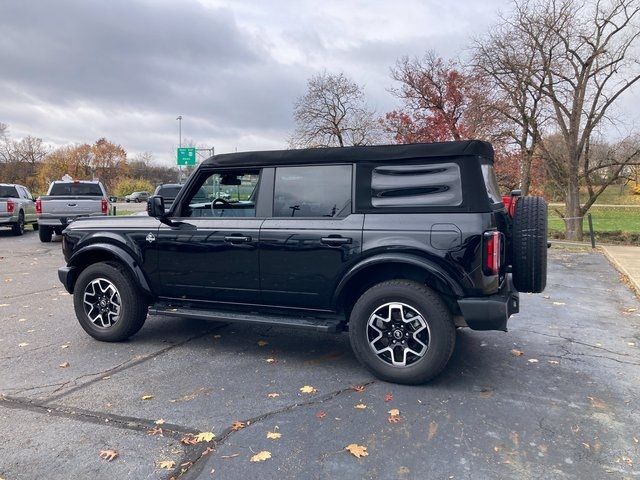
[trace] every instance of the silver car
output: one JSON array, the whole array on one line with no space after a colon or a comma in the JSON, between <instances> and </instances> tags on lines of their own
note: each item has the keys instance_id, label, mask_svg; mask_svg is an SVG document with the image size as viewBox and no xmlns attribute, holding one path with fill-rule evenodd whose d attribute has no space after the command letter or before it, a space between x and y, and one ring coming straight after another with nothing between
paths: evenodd
<instances>
[{"instance_id":1,"label":"silver car","mask_svg":"<svg viewBox=\"0 0 640 480\"><path fill-rule=\"evenodd\" d=\"M6 226L11 227L14 235L22 235L25 230L25 225L32 224L34 230L38 230L38 226L34 201L30 192L26 187L16 184L6 184L0 183L0 226Z\"/></svg>"},{"instance_id":2,"label":"silver car","mask_svg":"<svg viewBox=\"0 0 640 480\"><path fill-rule=\"evenodd\" d=\"M134 202L138 203L144 201L144 202L148 201L149 196L150 196L149 192L144 191L140 191L138 192L134 192L129 195L125 195L125 202L127 203Z\"/></svg>"}]
</instances>

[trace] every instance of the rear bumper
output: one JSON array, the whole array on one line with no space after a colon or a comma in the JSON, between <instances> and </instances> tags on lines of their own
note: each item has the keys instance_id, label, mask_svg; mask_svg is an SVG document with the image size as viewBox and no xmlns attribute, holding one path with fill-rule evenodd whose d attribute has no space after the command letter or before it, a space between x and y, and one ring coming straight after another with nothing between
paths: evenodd
<instances>
[{"instance_id":1,"label":"rear bumper","mask_svg":"<svg viewBox=\"0 0 640 480\"><path fill-rule=\"evenodd\" d=\"M65 216L65 218L38 218L38 224L42 226L62 227L66 227L67 223L68 225L68 220Z\"/></svg>"},{"instance_id":2,"label":"rear bumper","mask_svg":"<svg viewBox=\"0 0 640 480\"><path fill-rule=\"evenodd\" d=\"M73 293L73 287L75 283L76 277L75 271L77 267L70 267L66 266L58 268L58 275L59 279L69 293Z\"/></svg>"},{"instance_id":3,"label":"rear bumper","mask_svg":"<svg viewBox=\"0 0 640 480\"><path fill-rule=\"evenodd\" d=\"M458 304L467 325L474 330L496 330L507 331L507 322L510 316L519 312L519 294L514 288L510 274L508 274L500 290L497 294L483 297L471 297L458 300Z\"/></svg>"},{"instance_id":4,"label":"rear bumper","mask_svg":"<svg viewBox=\"0 0 640 480\"><path fill-rule=\"evenodd\" d=\"M11 216L3 216L1 217L0 218L0 225L6 225L4 226L11 225L17 221L17 218L15 218Z\"/></svg>"}]
</instances>

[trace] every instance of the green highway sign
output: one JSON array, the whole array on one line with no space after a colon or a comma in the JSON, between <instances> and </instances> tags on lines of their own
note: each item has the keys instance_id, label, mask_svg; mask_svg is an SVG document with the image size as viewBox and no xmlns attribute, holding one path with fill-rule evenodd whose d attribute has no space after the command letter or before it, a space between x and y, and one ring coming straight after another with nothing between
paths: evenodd
<instances>
[{"instance_id":1,"label":"green highway sign","mask_svg":"<svg viewBox=\"0 0 640 480\"><path fill-rule=\"evenodd\" d=\"M196 165L196 148L188 147L184 148L177 148L177 165L182 166L192 166Z\"/></svg>"}]
</instances>

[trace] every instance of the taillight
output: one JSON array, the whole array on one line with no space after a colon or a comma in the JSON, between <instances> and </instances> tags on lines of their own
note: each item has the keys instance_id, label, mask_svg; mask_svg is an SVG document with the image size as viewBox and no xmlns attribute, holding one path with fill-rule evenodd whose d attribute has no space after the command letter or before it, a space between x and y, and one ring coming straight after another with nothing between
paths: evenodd
<instances>
[{"instance_id":1,"label":"taillight","mask_svg":"<svg viewBox=\"0 0 640 480\"><path fill-rule=\"evenodd\" d=\"M15 203L12 201L14 200L8 199L6 203L6 208L8 213L11 214L14 212L15 208Z\"/></svg>"},{"instance_id":2,"label":"taillight","mask_svg":"<svg viewBox=\"0 0 640 480\"><path fill-rule=\"evenodd\" d=\"M101 202L101 207L103 215L108 213L108 200L104 199L102 199Z\"/></svg>"},{"instance_id":3,"label":"taillight","mask_svg":"<svg viewBox=\"0 0 640 480\"><path fill-rule=\"evenodd\" d=\"M497 231L491 231L484 234L485 253L483 269L486 275L497 275L500 269L501 253L501 242L502 234Z\"/></svg>"},{"instance_id":4,"label":"taillight","mask_svg":"<svg viewBox=\"0 0 640 480\"><path fill-rule=\"evenodd\" d=\"M42 203L40 199L37 199L35 202L35 206L36 214L42 214Z\"/></svg>"}]
</instances>

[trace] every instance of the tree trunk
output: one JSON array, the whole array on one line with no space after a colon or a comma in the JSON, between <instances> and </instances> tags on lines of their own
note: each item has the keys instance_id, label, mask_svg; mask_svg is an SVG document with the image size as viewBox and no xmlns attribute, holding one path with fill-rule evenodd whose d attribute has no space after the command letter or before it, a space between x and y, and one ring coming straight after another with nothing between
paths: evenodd
<instances>
[{"instance_id":1,"label":"tree trunk","mask_svg":"<svg viewBox=\"0 0 640 480\"><path fill-rule=\"evenodd\" d=\"M528 195L530 189L531 179L531 170L532 156L528 151L523 151L521 158L521 166L520 177L521 175L520 187L523 196Z\"/></svg>"},{"instance_id":2,"label":"tree trunk","mask_svg":"<svg viewBox=\"0 0 640 480\"><path fill-rule=\"evenodd\" d=\"M574 173L574 165L571 165L569 169L569 175L565 202L566 208L565 220L566 230L566 238L569 240L582 241L583 237L583 232L582 228L583 222L580 206L578 173L577 171L577 166Z\"/></svg>"}]
</instances>

